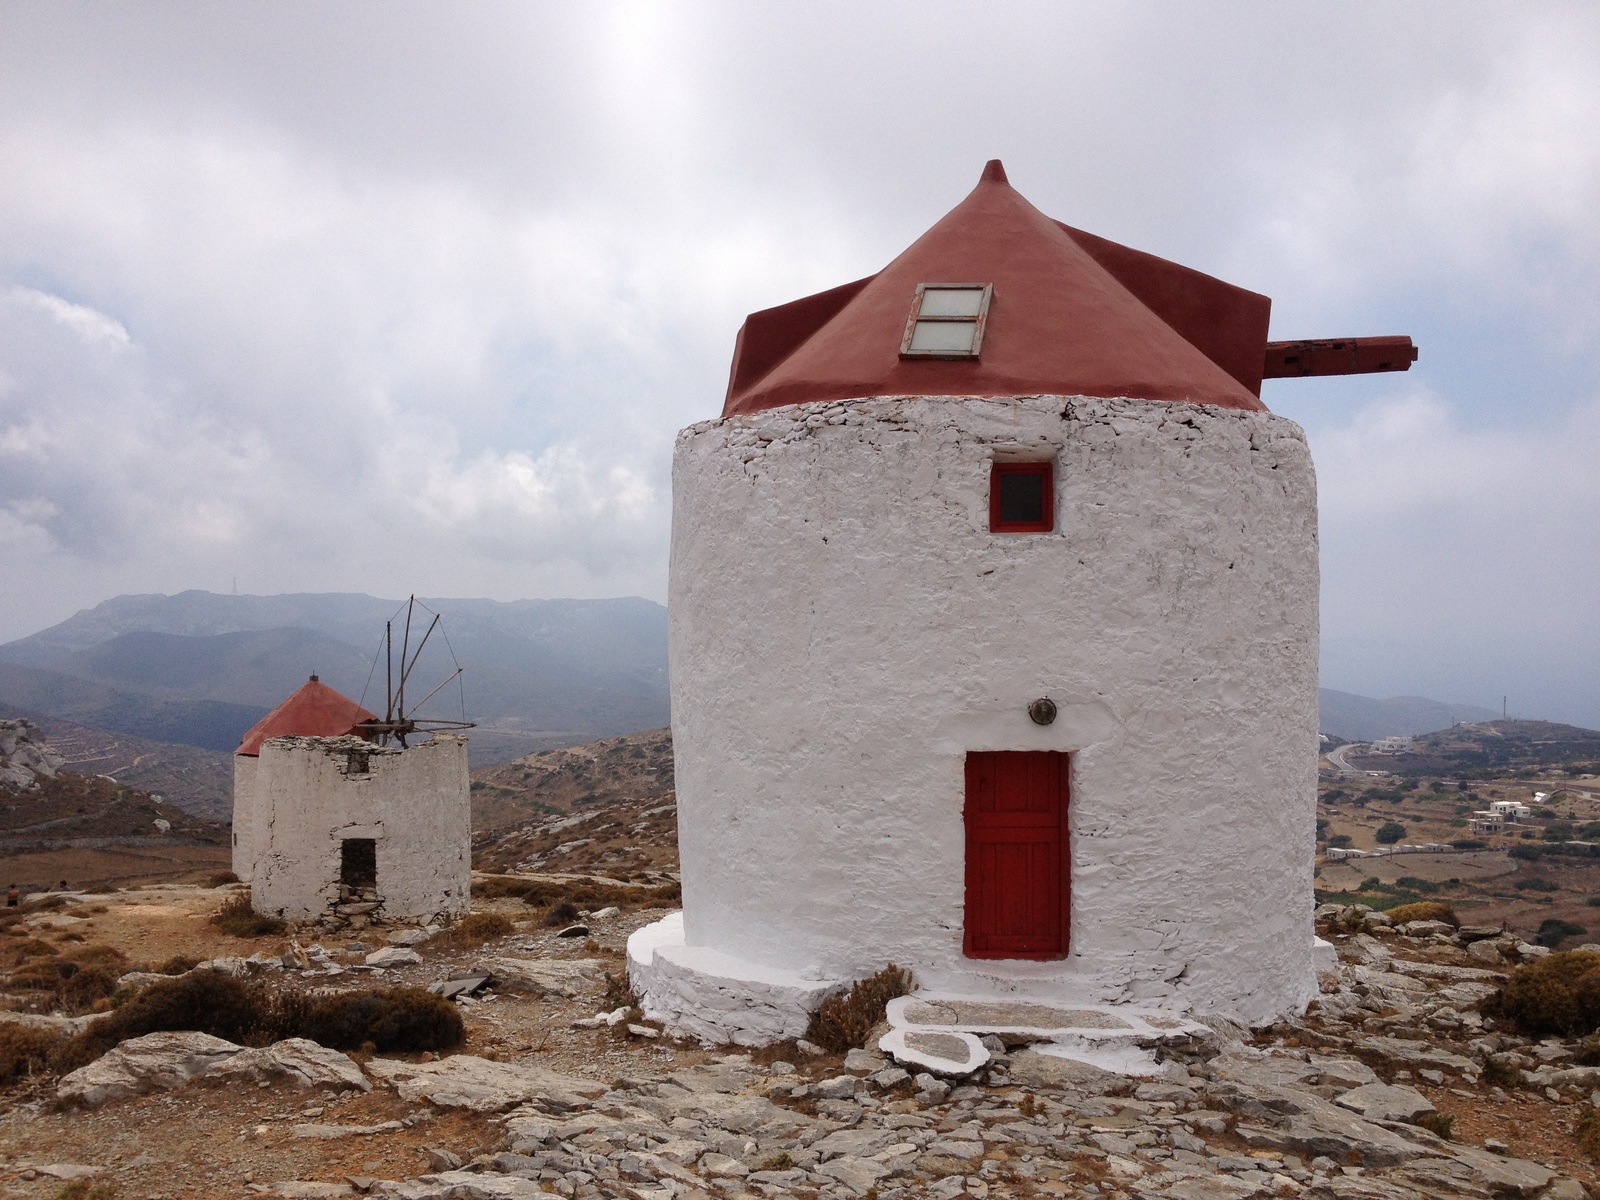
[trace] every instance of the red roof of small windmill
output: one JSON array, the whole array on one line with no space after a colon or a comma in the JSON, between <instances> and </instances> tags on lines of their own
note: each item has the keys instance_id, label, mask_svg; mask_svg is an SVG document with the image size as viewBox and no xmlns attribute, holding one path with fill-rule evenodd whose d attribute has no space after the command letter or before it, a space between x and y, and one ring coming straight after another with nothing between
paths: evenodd
<instances>
[{"instance_id":1,"label":"red roof of small windmill","mask_svg":"<svg viewBox=\"0 0 1600 1200\"><path fill-rule=\"evenodd\" d=\"M1237 409L1264 410L1259 394L1265 355L1270 299L1198 272L1071 228L1044 216L1010 186L996 159L967 198L877 275L750 316L739 334L723 416L799 403L883 395L1082 395L1196 402ZM919 283L978 282L994 285L979 359L954 360L900 357L901 340Z\"/></svg>"},{"instance_id":2,"label":"red roof of small windmill","mask_svg":"<svg viewBox=\"0 0 1600 1200\"><path fill-rule=\"evenodd\" d=\"M376 719L375 715L313 677L274 709L244 735L236 754L257 756L264 741L277 737L298 736L336 737L355 733L358 722Z\"/></svg>"}]
</instances>

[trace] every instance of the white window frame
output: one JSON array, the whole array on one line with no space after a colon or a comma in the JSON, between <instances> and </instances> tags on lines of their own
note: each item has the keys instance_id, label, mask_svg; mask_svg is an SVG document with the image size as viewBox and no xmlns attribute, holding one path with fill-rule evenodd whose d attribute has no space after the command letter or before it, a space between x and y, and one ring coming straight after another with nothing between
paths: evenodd
<instances>
[{"instance_id":1,"label":"white window frame","mask_svg":"<svg viewBox=\"0 0 1600 1200\"><path fill-rule=\"evenodd\" d=\"M918 284L905 329L899 353L902 358L926 358L952 360L979 359L994 285L973 282L957 283L928 283ZM919 321L971 324L975 326L970 351L935 350L912 350L912 343ZM921 316L924 293L930 290L980 291L981 295L976 316Z\"/></svg>"}]
</instances>

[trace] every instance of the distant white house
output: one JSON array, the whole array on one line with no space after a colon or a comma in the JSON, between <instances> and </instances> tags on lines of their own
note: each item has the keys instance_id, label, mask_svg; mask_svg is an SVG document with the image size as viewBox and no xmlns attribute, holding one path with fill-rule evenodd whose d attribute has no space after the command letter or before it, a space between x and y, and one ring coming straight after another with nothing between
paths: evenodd
<instances>
[{"instance_id":1,"label":"distant white house","mask_svg":"<svg viewBox=\"0 0 1600 1200\"><path fill-rule=\"evenodd\" d=\"M1497 815L1507 823L1516 823L1526 820L1531 817L1532 811L1530 807L1515 801L1502 800L1491 802L1489 811ZM1534 799L1539 800L1537 793Z\"/></svg>"},{"instance_id":2,"label":"distant white house","mask_svg":"<svg viewBox=\"0 0 1600 1200\"><path fill-rule=\"evenodd\" d=\"M1410 736L1390 736L1376 740L1370 744L1370 749L1375 753L1396 754L1410 751L1414 745L1414 738Z\"/></svg>"}]
</instances>

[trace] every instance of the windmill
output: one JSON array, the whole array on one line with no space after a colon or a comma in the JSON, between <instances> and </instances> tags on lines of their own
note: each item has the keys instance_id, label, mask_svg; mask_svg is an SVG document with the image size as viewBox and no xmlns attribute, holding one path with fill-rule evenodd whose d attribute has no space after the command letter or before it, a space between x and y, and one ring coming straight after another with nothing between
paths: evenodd
<instances>
[{"instance_id":1,"label":"windmill","mask_svg":"<svg viewBox=\"0 0 1600 1200\"><path fill-rule=\"evenodd\" d=\"M399 664L399 680L395 680L396 659L392 649L394 617L387 621L382 651L386 666L386 704L383 718L360 722L358 727L364 736L386 746L391 738L397 740L402 748L407 747L407 736L419 733L472 728L476 723L465 720L463 696L463 719L455 720L418 716L419 711L449 683L460 678L464 671L450 650L455 669L419 701L408 707L406 693L407 685L425 646L436 630L441 631L441 615L421 605L413 594L407 600ZM414 613L419 608L433 616L413 651L410 644Z\"/></svg>"}]
</instances>

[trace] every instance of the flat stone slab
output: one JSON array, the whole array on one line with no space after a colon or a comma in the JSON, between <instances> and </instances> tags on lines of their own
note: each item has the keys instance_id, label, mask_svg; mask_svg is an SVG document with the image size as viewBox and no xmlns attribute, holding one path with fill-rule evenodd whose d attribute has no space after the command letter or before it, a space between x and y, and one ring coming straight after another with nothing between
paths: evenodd
<instances>
[{"instance_id":1,"label":"flat stone slab","mask_svg":"<svg viewBox=\"0 0 1600 1200\"><path fill-rule=\"evenodd\" d=\"M903 1066L920 1068L934 1074L948 1076L963 1076L977 1070L989 1062L991 1053L973 1033L962 1031L894 1028L879 1039L878 1048Z\"/></svg>"},{"instance_id":2,"label":"flat stone slab","mask_svg":"<svg viewBox=\"0 0 1600 1200\"><path fill-rule=\"evenodd\" d=\"M1367 1120L1408 1122L1420 1115L1435 1111L1434 1105L1424 1096L1413 1088L1379 1083L1371 1083L1353 1089L1335 1098L1334 1103L1358 1113Z\"/></svg>"},{"instance_id":3,"label":"flat stone slab","mask_svg":"<svg viewBox=\"0 0 1600 1200\"><path fill-rule=\"evenodd\" d=\"M552 1072L530 1065L497 1062L469 1055L455 1055L436 1062L415 1063L373 1058L366 1067L374 1079L393 1085L402 1099L412 1102L423 1099L442 1106L490 1112L503 1110L536 1098L552 1100L573 1108L608 1091L608 1084Z\"/></svg>"}]
</instances>

